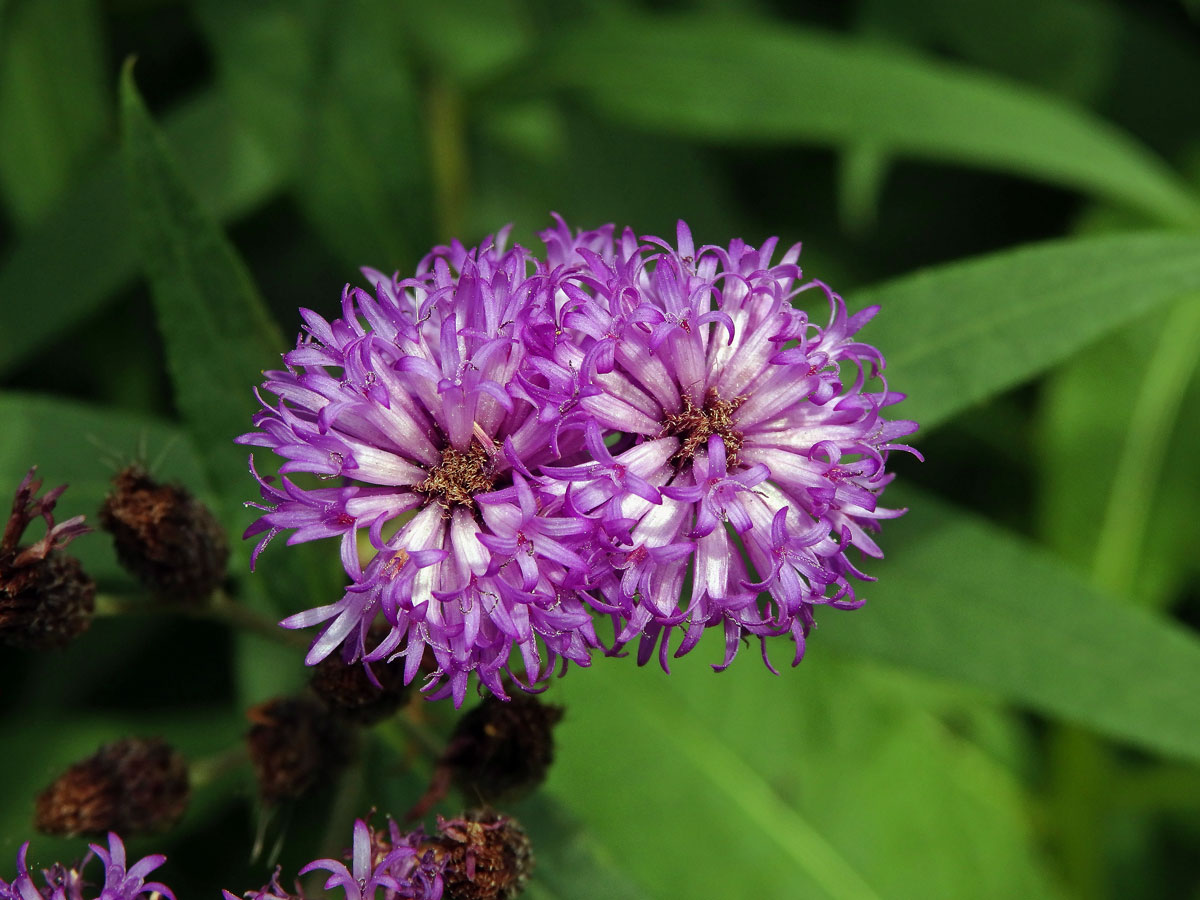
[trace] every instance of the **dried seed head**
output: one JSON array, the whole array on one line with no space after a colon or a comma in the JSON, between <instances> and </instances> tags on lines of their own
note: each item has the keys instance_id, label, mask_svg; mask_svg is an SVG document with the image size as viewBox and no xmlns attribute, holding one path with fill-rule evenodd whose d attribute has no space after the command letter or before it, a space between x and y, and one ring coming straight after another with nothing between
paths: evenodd
<instances>
[{"instance_id":1,"label":"dried seed head","mask_svg":"<svg viewBox=\"0 0 1200 900\"><path fill-rule=\"evenodd\" d=\"M454 783L470 798L489 803L517 798L535 788L544 781L554 756L553 728L565 714L561 706L542 703L536 696L519 694L504 702L490 694L459 720L439 763L451 769Z\"/></svg>"},{"instance_id":2,"label":"dried seed head","mask_svg":"<svg viewBox=\"0 0 1200 900\"><path fill-rule=\"evenodd\" d=\"M386 665L373 668L368 672L366 665L360 662L347 663L336 654L325 658L313 668L309 684L316 695L329 706L331 710L351 721L365 725L373 724L390 716L407 701L409 690L404 681L404 666ZM375 644L385 636L385 629L372 629L369 641Z\"/></svg>"},{"instance_id":3,"label":"dried seed head","mask_svg":"<svg viewBox=\"0 0 1200 900\"><path fill-rule=\"evenodd\" d=\"M65 489L65 485L48 492L40 499L35 498L42 482L34 478L36 467L29 471L16 491L10 516L0 537L0 639L12 646L35 648L62 647L89 627L94 608L95 586L77 560L60 552L74 538L89 531L81 515L56 525L53 516L54 505ZM46 534L32 545L21 545L20 539L31 522L39 516L46 522Z\"/></svg>"},{"instance_id":4,"label":"dried seed head","mask_svg":"<svg viewBox=\"0 0 1200 900\"><path fill-rule=\"evenodd\" d=\"M35 812L35 827L44 833L55 835L98 834L113 830L125 834L163 831L180 821L186 809L189 797L187 764L182 756L163 740L128 738L104 746L94 755L74 764L38 796Z\"/></svg>"},{"instance_id":5,"label":"dried seed head","mask_svg":"<svg viewBox=\"0 0 1200 900\"><path fill-rule=\"evenodd\" d=\"M250 709L247 714L253 724L247 736L249 750L263 801L268 804L300 796L344 766L351 757L353 736L320 702L305 697L271 699Z\"/></svg>"},{"instance_id":6,"label":"dried seed head","mask_svg":"<svg viewBox=\"0 0 1200 900\"><path fill-rule=\"evenodd\" d=\"M432 840L433 849L443 863L444 897L448 900L511 900L522 893L534 864L530 843L525 832L515 820L489 811L472 811L462 819L448 821L438 818L439 835Z\"/></svg>"},{"instance_id":7,"label":"dried seed head","mask_svg":"<svg viewBox=\"0 0 1200 900\"><path fill-rule=\"evenodd\" d=\"M101 527L113 535L116 552L120 563L160 598L184 602L197 602L205 600L224 578L229 555L228 542L225 533L209 509L180 486L159 484L135 464L118 473L100 511Z\"/></svg>"}]
</instances>

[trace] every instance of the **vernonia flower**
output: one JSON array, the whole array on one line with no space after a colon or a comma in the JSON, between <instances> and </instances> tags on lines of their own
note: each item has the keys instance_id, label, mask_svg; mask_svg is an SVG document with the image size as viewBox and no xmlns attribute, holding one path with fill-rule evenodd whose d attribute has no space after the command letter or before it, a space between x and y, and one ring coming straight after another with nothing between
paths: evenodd
<instances>
[{"instance_id":1,"label":"vernonia flower","mask_svg":"<svg viewBox=\"0 0 1200 900\"><path fill-rule=\"evenodd\" d=\"M260 477L265 513L246 533L261 536L254 558L277 533L290 530L289 544L339 535L343 565L352 581L341 600L293 616L281 623L293 629L327 623L306 657L311 666L340 648L344 660L402 660L407 684L417 675L429 650L432 697L450 693L460 705L471 671L493 692L504 697L503 673L525 688L547 676L561 659L586 665L596 639L590 617L576 590L590 574L588 520L564 513L562 497L544 491L535 472L549 461L580 461L581 435L559 442L515 385L515 375L525 362L524 326L553 293L551 275L520 247L504 251L505 233L470 251L457 242L436 249L421 262L413 278L400 279L364 268L375 294L348 285L342 295L341 318L330 321L307 309L300 312L306 325L295 349L284 355L287 370L268 372L265 389L275 395L253 419L258 429L238 441L271 449L285 460L279 474L308 473L333 483L323 487ZM382 640L372 645L367 635L380 617L389 625ZM515 647L523 660L523 679L508 668ZM360 560L359 536L368 538L373 556Z\"/></svg>"},{"instance_id":2,"label":"vernonia flower","mask_svg":"<svg viewBox=\"0 0 1200 900\"><path fill-rule=\"evenodd\" d=\"M337 888L343 890L347 900L374 900L381 888L385 899L412 898L416 900L437 900L442 897L444 865L426 845L426 837L422 829L402 834L394 820L389 819L387 832L378 832L360 818L355 823L350 867L339 861L331 859L316 860L301 869L299 874L323 868L331 873L324 886L326 891Z\"/></svg>"},{"instance_id":3,"label":"vernonia flower","mask_svg":"<svg viewBox=\"0 0 1200 900\"><path fill-rule=\"evenodd\" d=\"M849 578L867 578L848 558L852 547L873 558L882 555L871 536L879 521L904 512L878 506L878 496L892 477L884 468L897 439L916 431L916 422L883 420L881 411L904 398L883 381L884 356L854 336L876 314L876 307L849 316L842 298L820 281L800 282L799 244L772 263L776 238L756 249L740 241L696 249L688 227L680 221L675 248L657 238L637 239L629 229L615 239L612 228L573 234L559 218L557 227L542 234L557 281L555 302L528 331L537 349L521 372L524 389L562 436L583 433L591 461L547 468L566 507L591 518L606 537L608 566L599 570L591 604L616 618L618 647L638 638L641 664L657 651L666 669L669 637L678 628L683 634L676 656L692 650L707 627L723 626L726 648L722 669L732 661L744 635L764 638L791 633L799 662L818 605L849 609L861 605ZM811 299L830 309L826 325L816 325L801 307Z\"/></svg>"},{"instance_id":4,"label":"vernonia flower","mask_svg":"<svg viewBox=\"0 0 1200 900\"><path fill-rule=\"evenodd\" d=\"M158 854L145 857L127 868L125 849L121 839L114 833L108 833L108 848L91 843L89 852L78 866L70 867L57 863L42 872L44 883L40 888L34 881L27 864L28 841L18 851L17 862L18 874L10 884L0 878L0 900L123 900L136 900L144 894L161 895L174 900L174 895L165 885L155 882L145 882L145 877L164 863L165 856ZM83 878L82 871L93 857L99 859L103 867L103 885L97 893L92 882Z\"/></svg>"},{"instance_id":5,"label":"vernonia flower","mask_svg":"<svg viewBox=\"0 0 1200 900\"><path fill-rule=\"evenodd\" d=\"M437 900L443 896L443 876L445 864L435 850L429 846L425 832L419 828L405 834L390 817L386 829L375 830L364 818L355 821L351 848L347 855L350 865L335 859L318 859L299 869L299 875L323 869L330 873L324 885L324 892L339 890L346 900ZM288 893L279 883L280 872L277 868L269 883L259 890L241 895L248 900L305 900L298 887L296 894ZM226 890L223 894L225 900L239 900L238 896ZM322 897L333 895L322 893Z\"/></svg>"}]
</instances>

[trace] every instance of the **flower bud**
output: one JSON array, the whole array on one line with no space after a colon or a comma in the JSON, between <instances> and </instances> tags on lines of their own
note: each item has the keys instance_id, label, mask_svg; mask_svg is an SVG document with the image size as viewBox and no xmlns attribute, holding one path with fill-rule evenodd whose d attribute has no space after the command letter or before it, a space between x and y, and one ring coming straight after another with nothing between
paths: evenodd
<instances>
[{"instance_id":1,"label":"flower bud","mask_svg":"<svg viewBox=\"0 0 1200 900\"><path fill-rule=\"evenodd\" d=\"M229 555L228 542L225 533L209 509L181 486L159 484L137 465L122 470L113 480L113 490L106 498L99 514L101 527L113 535L115 549L120 563L157 596L166 599L193 603L205 600L224 578Z\"/></svg>"},{"instance_id":2,"label":"flower bud","mask_svg":"<svg viewBox=\"0 0 1200 900\"><path fill-rule=\"evenodd\" d=\"M349 720L364 725L373 724L390 716L406 702L409 692L404 680L404 667L397 665L381 665L369 670L363 662L346 663L338 653L325 658L313 668L310 683L311 689L331 710Z\"/></svg>"},{"instance_id":3,"label":"flower bud","mask_svg":"<svg viewBox=\"0 0 1200 900\"><path fill-rule=\"evenodd\" d=\"M126 738L104 746L94 755L74 764L38 796L35 812L35 827L44 833L54 835L99 834L109 831L130 833L163 831L170 828L183 817L189 798L188 771L184 758L162 739Z\"/></svg>"},{"instance_id":4,"label":"flower bud","mask_svg":"<svg viewBox=\"0 0 1200 900\"><path fill-rule=\"evenodd\" d=\"M262 799L268 805L300 796L344 766L350 760L353 736L321 703L306 697L282 697L270 700L251 708L247 715L253 724L247 736L249 752L256 774Z\"/></svg>"},{"instance_id":5,"label":"flower bud","mask_svg":"<svg viewBox=\"0 0 1200 900\"><path fill-rule=\"evenodd\" d=\"M431 842L443 865L444 897L456 900L512 900L522 893L534 864L530 843L525 832L515 820L489 811L474 811L466 814L464 818L448 821L439 817L438 824L439 833Z\"/></svg>"},{"instance_id":6,"label":"flower bud","mask_svg":"<svg viewBox=\"0 0 1200 900\"><path fill-rule=\"evenodd\" d=\"M561 706L542 703L536 696L516 694L508 702L489 695L459 720L439 763L452 769L454 782L465 794L489 803L516 798L535 788L544 781L554 756L553 727L563 718L564 710Z\"/></svg>"},{"instance_id":7,"label":"flower bud","mask_svg":"<svg viewBox=\"0 0 1200 900\"><path fill-rule=\"evenodd\" d=\"M53 510L66 485L50 491L40 499L35 498L42 482L34 478L35 466L27 474L16 491L10 516L0 539L0 639L12 646L34 648L62 647L89 627L94 609L95 586L77 560L60 552L71 540L89 531L80 515L59 524L54 523ZM46 534L29 546L20 545L20 539L31 522L39 516L46 522Z\"/></svg>"}]
</instances>

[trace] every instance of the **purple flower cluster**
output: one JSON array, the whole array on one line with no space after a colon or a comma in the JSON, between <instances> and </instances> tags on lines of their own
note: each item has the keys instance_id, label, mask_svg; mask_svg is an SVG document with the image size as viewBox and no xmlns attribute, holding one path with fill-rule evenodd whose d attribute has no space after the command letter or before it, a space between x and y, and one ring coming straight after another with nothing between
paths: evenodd
<instances>
[{"instance_id":1,"label":"purple flower cluster","mask_svg":"<svg viewBox=\"0 0 1200 900\"><path fill-rule=\"evenodd\" d=\"M503 675L529 690L562 663L585 665L600 646L592 615L609 615L617 629L609 653L637 640L639 662L657 654L665 668L672 634L681 633L676 656L691 650L708 627L724 628L726 667L748 635L765 638L791 634L799 662L816 606L860 606L849 578L865 578L846 554L882 555L869 534L903 511L878 507L888 454L917 424L882 419L881 411L903 399L882 381L883 356L854 337L877 309L849 315L841 298L819 281L801 283L798 244L772 263L776 242L697 247L681 222L676 245L608 228L573 234L561 220L542 235L547 251L544 261L520 247L505 251L504 233L470 251L458 243L435 249L408 279L364 269L374 293L347 286L340 318L331 321L304 309L305 333L264 385L271 395L240 442L268 448L283 458L279 480L259 476L265 513L246 534L260 537L255 557L275 534L290 530L289 543L339 535L350 584L341 600L285 619L285 627L325 626L307 657L311 665L339 649L344 659L399 661L409 682L424 667L431 672L429 690L461 703L471 671L493 692L504 697ZM821 326L794 304L807 293L829 308ZM373 647L367 633L380 618L390 627ZM334 482L326 487L288 477L296 472Z\"/></svg>"},{"instance_id":2,"label":"purple flower cluster","mask_svg":"<svg viewBox=\"0 0 1200 900\"><path fill-rule=\"evenodd\" d=\"M124 844L116 834L108 833L108 848L95 844L89 845L90 852L79 865L70 868L56 862L51 868L42 871L44 885L40 887L35 883L27 864L28 841L23 844L17 855L17 877L10 883L0 879L0 900L136 900L144 894L161 895L174 900L174 895L165 885L155 882L146 882L145 877L164 863L165 855L150 855L127 868ZM93 857L99 859L103 865L104 881L98 893L91 884L83 879L82 871Z\"/></svg>"},{"instance_id":3,"label":"purple flower cluster","mask_svg":"<svg viewBox=\"0 0 1200 900\"><path fill-rule=\"evenodd\" d=\"M394 820L389 819L386 831L378 831L359 818L354 824L353 841L349 854L350 866L335 859L319 859L304 866L298 874L322 869L331 872L323 887L325 891L341 890L347 900L376 900L381 890L384 900L439 900L443 894L443 872L446 862L429 845L425 833L420 829L407 833L402 833ZM270 882L260 890L242 895L249 900L302 900L302 893L290 894L280 886L278 870ZM223 894L225 900L241 900L227 889Z\"/></svg>"}]
</instances>

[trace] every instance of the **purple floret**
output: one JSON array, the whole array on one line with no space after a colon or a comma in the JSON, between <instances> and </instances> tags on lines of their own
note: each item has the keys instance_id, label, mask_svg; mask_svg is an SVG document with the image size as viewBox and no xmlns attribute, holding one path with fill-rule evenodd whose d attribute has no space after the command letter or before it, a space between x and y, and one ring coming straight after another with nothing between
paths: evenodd
<instances>
[{"instance_id":1,"label":"purple floret","mask_svg":"<svg viewBox=\"0 0 1200 900\"><path fill-rule=\"evenodd\" d=\"M527 329L533 351L520 376L523 389L564 443L582 431L593 459L584 464L546 468L547 485L574 513L592 518L606 543L607 567L599 567L591 604L615 617L617 648L637 639L640 663L657 653L665 669L672 632L683 631L676 656L690 651L708 627L724 628L727 667L747 634L765 638L790 633L800 660L816 606L859 607L851 578L866 578L847 557L852 546L871 558L883 555L871 537L879 521L904 512L878 506L878 497L892 476L884 470L889 450L909 448L895 441L917 430L916 422L883 420L882 410L904 399L883 380L884 358L877 349L854 338L878 308L849 315L843 299L820 281L801 282L798 244L773 263L775 238L756 249L740 241L696 249L686 224L679 223L676 248L657 238L637 239L629 229L615 238L612 227L573 234L562 221L544 234L551 269L560 273L555 299ZM825 301L830 317L821 327L795 306L811 297Z\"/></svg>"},{"instance_id":2,"label":"purple floret","mask_svg":"<svg viewBox=\"0 0 1200 900\"><path fill-rule=\"evenodd\" d=\"M146 876L165 862L166 857L159 854L148 856L126 868L125 848L120 838L115 833L108 833L108 848L95 844L89 845L90 851L78 865L70 867L57 863L42 872L45 884L40 887L36 885L27 865L28 841L21 846L17 859L18 875L10 884L0 878L0 900L136 900L144 894L158 894L174 900L174 894L164 884L145 881ZM82 872L92 858L99 859L103 867L103 884L97 892L93 881L84 879Z\"/></svg>"},{"instance_id":3,"label":"purple floret","mask_svg":"<svg viewBox=\"0 0 1200 900\"><path fill-rule=\"evenodd\" d=\"M425 669L432 697L450 694L461 704L472 671L492 692L505 697L504 674L524 688L541 681L563 660L585 665L598 642L578 588L591 575L590 521L575 517L559 496L545 490L533 475L546 463L580 461L584 442L581 433L561 440L516 386L516 375L528 361L523 329L553 295L554 276L520 247L505 252L503 235L471 251L456 243L435 249L407 280L364 269L375 293L348 286L342 296L342 316L331 321L303 309L305 328L296 348L283 356L287 369L268 372L264 387L270 394L241 443L267 448L284 459L279 480L260 476L264 514L246 533L260 538L254 559L275 535L289 531L288 543L340 536L342 562L351 582L341 600L291 616L282 623L290 629L324 625L307 656L310 665L339 650L346 661L386 659L404 667L406 684ZM367 634L378 619L391 626L385 638L372 646ZM306 472L330 483L326 488L286 477ZM523 662L520 676L509 669L514 649Z\"/></svg>"}]
</instances>

